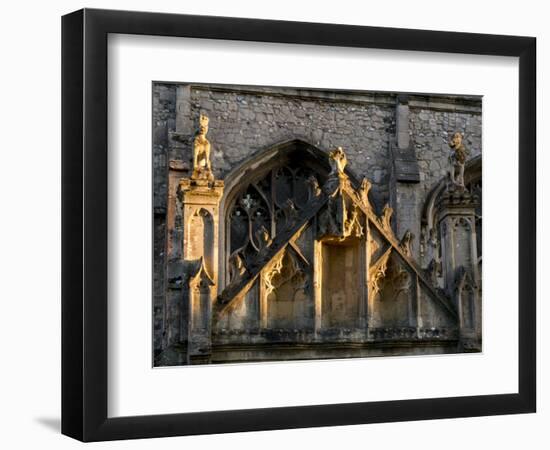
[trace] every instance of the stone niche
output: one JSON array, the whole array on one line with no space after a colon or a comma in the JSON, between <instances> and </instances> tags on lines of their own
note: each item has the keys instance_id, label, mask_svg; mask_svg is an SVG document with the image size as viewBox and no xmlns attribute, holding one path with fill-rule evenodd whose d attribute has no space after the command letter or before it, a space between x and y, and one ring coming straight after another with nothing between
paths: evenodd
<instances>
[{"instance_id":1,"label":"stone niche","mask_svg":"<svg viewBox=\"0 0 550 450\"><path fill-rule=\"evenodd\" d=\"M362 257L362 247L359 241L345 243L322 243L322 250L322 328L358 328L361 324L363 292L362 285L362 270L356 270L363 266Z\"/></svg>"},{"instance_id":2,"label":"stone niche","mask_svg":"<svg viewBox=\"0 0 550 450\"><path fill-rule=\"evenodd\" d=\"M189 240L187 242L189 249L189 259L204 259L204 266L208 273L214 273L214 220L211 214L205 209L201 208L194 212L187 224Z\"/></svg>"}]
</instances>

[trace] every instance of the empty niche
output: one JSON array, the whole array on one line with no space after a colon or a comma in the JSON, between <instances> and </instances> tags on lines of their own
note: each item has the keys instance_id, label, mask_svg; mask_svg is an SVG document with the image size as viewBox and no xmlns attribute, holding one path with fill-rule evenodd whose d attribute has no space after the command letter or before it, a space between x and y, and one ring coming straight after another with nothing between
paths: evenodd
<instances>
[{"instance_id":1,"label":"empty niche","mask_svg":"<svg viewBox=\"0 0 550 450\"><path fill-rule=\"evenodd\" d=\"M348 245L341 245L333 243L323 243L322 250L322 328L348 327L352 328L358 326L360 317L361 283L361 245L357 240Z\"/></svg>"},{"instance_id":2,"label":"empty niche","mask_svg":"<svg viewBox=\"0 0 550 450\"><path fill-rule=\"evenodd\" d=\"M192 215L189 224L189 243L189 252L188 252L190 259L199 259L203 256L206 269L211 276L214 274L213 266L214 256L214 227L212 215L206 210L201 208Z\"/></svg>"}]
</instances>

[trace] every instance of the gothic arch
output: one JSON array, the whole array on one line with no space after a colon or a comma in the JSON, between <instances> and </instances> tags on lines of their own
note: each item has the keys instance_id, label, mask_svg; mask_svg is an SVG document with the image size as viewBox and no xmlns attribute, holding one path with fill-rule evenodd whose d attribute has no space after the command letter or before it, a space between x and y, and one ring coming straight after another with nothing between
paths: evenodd
<instances>
[{"instance_id":1,"label":"gothic arch","mask_svg":"<svg viewBox=\"0 0 550 450\"><path fill-rule=\"evenodd\" d=\"M308 179L313 174L319 186L323 185L330 171L329 157L328 153L305 141L295 139L272 145L258 152L230 171L225 178L225 192L220 204L220 216L222 223L219 232L219 253L222 257L219 262L219 272L220 276L219 291L223 290L229 279L229 260L234 257L237 251L242 251L246 260L246 252L254 250L259 252L263 239L273 239L281 223L288 220L293 208L300 209L307 205L311 190ZM358 185L357 177L348 169L346 173L354 184ZM292 206L287 203L288 199L292 200Z\"/></svg>"},{"instance_id":2,"label":"gothic arch","mask_svg":"<svg viewBox=\"0 0 550 450\"><path fill-rule=\"evenodd\" d=\"M436 207L437 201L447 184L448 178L444 177L436 183L434 185L430 190L423 208L422 217L422 228L426 227L429 231L434 228L434 221L436 214ZM482 162L481 155L478 155L467 162L464 173L464 183L467 188L478 185L481 187Z\"/></svg>"},{"instance_id":3,"label":"gothic arch","mask_svg":"<svg viewBox=\"0 0 550 450\"><path fill-rule=\"evenodd\" d=\"M433 185L424 204L422 212L422 220L421 224L422 232L421 244L424 249L422 257L426 257L426 250L437 238L437 226L436 222L438 213L437 203L447 184L449 178L445 177ZM478 196L481 204L482 184L481 185L482 163L481 154L467 161L464 173L464 184L469 191ZM481 205L476 213L476 229L478 233L477 238L479 242L478 249L478 263L481 264ZM425 261L427 265L430 258L428 254L428 259Z\"/></svg>"}]
</instances>

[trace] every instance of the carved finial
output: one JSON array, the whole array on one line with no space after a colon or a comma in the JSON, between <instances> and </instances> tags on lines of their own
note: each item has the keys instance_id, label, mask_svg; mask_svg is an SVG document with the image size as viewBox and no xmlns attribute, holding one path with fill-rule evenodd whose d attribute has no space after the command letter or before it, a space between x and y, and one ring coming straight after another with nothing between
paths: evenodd
<instances>
[{"instance_id":1,"label":"carved finial","mask_svg":"<svg viewBox=\"0 0 550 450\"><path fill-rule=\"evenodd\" d=\"M352 209L347 211L347 216L344 222L344 238L349 236L360 237L363 235L363 228L361 225L359 215L359 210L355 204Z\"/></svg>"},{"instance_id":2,"label":"carved finial","mask_svg":"<svg viewBox=\"0 0 550 450\"><path fill-rule=\"evenodd\" d=\"M369 268L369 283L369 295L376 296L381 290L384 279L385 278L389 260L391 253L391 247L389 247L384 254L380 256L378 260L373 263Z\"/></svg>"},{"instance_id":3,"label":"carved finial","mask_svg":"<svg viewBox=\"0 0 550 450\"><path fill-rule=\"evenodd\" d=\"M296 223L298 216L298 211L297 211L294 203L291 199L287 199L284 203L282 209L286 220L285 225L288 230Z\"/></svg>"},{"instance_id":4,"label":"carved finial","mask_svg":"<svg viewBox=\"0 0 550 450\"><path fill-rule=\"evenodd\" d=\"M205 115L201 114L199 118L199 130L194 140L193 155L193 173L191 177L193 179L204 179L213 180L214 178L212 171L210 157L210 150L211 148L210 143L206 137L208 130L209 118Z\"/></svg>"},{"instance_id":5,"label":"carved finial","mask_svg":"<svg viewBox=\"0 0 550 450\"><path fill-rule=\"evenodd\" d=\"M236 252L230 256L228 261L229 265L229 283L232 284L240 281L245 273L246 269L242 257Z\"/></svg>"},{"instance_id":6,"label":"carved finial","mask_svg":"<svg viewBox=\"0 0 550 450\"><path fill-rule=\"evenodd\" d=\"M439 287L438 278L441 274L441 262L436 261L436 259L432 258L425 271L426 271L427 275L429 279L432 283L434 287Z\"/></svg>"},{"instance_id":7,"label":"carved finial","mask_svg":"<svg viewBox=\"0 0 550 450\"><path fill-rule=\"evenodd\" d=\"M321 192L317 178L313 175L311 175L307 180L307 184L310 186L311 190L311 194L310 199L312 198L316 198L320 196Z\"/></svg>"},{"instance_id":8,"label":"carved finial","mask_svg":"<svg viewBox=\"0 0 550 450\"><path fill-rule=\"evenodd\" d=\"M370 203L368 197L369 192L372 186L370 182L367 178L363 178L361 185L361 199L363 203L366 207L370 208Z\"/></svg>"},{"instance_id":9,"label":"carved finial","mask_svg":"<svg viewBox=\"0 0 550 450\"><path fill-rule=\"evenodd\" d=\"M380 220L383 228L387 232L391 234L393 234L393 232L391 226L391 218L393 213L393 209L387 204L386 204L383 209L382 216Z\"/></svg>"},{"instance_id":10,"label":"carved finial","mask_svg":"<svg viewBox=\"0 0 550 450\"><path fill-rule=\"evenodd\" d=\"M329 153L331 167L332 169L331 174L337 174L343 177L345 168L347 164L347 158L344 151L342 147L338 147Z\"/></svg>"},{"instance_id":11,"label":"carved finial","mask_svg":"<svg viewBox=\"0 0 550 450\"><path fill-rule=\"evenodd\" d=\"M463 134L457 131L452 136L449 146L452 150L450 157L451 168L450 177L453 184L461 188L464 188L464 168L466 160L469 155L469 152L463 143Z\"/></svg>"},{"instance_id":12,"label":"carved finial","mask_svg":"<svg viewBox=\"0 0 550 450\"><path fill-rule=\"evenodd\" d=\"M258 241L259 249L260 252L271 245L272 240L268 231L265 226L262 225L257 231L256 230L255 236Z\"/></svg>"},{"instance_id":13,"label":"carved finial","mask_svg":"<svg viewBox=\"0 0 550 450\"><path fill-rule=\"evenodd\" d=\"M400 245L400 247L407 256L412 256L412 242L414 238L414 236L409 229L404 234L399 245Z\"/></svg>"}]
</instances>

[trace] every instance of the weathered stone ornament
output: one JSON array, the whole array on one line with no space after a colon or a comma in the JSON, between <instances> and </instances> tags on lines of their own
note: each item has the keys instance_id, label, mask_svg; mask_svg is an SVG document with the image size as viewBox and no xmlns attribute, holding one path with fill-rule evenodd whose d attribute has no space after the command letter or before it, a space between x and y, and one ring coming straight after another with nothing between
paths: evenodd
<instances>
[{"instance_id":1,"label":"weathered stone ornament","mask_svg":"<svg viewBox=\"0 0 550 450\"><path fill-rule=\"evenodd\" d=\"M384 277L386 276L386 272L388 265L389 260L391 253L392 249L390 246L384 253L377 261L373 263L369 269L369 293L372 297L376 297L380 291Z\"/></svg>"},{"instance_id":2,"label":"weathered stone ornament","mask_svg":"<svg viewBox=\"0 0 550 450\"><path fill-rule=\"evenodd\" d=\"M403 251L406 256L411 257L412 255L412 241L414 238L413 234L408 230L407 230L404 235L399 245L400 247Z\"/></svg>"},{"instance_id":3,"label":"weathered stone ornament","mask_svg":"<svg viewBox=\"0 0 550 450\"><path fill-rule=\"evenodd\" d=\"M466 160L469 155L469 152L463 143L463 134L459 132L455 132L452 137L451 141L449 142L449 146L452 150L450 157L451 168L450 177L452 182L458 187L463 189L465 188L464 181L464 169Z\"/></svg>"},{"instance_id":4,"label":"weathered stone ornament","mask_svg":"<svg viewBox=\"0 0 550 450\"><path fill-rule=\"evenodd\" d=\"M344 151L342 147L338 147L329 153L330 161L332 170L331 175L337 174L340 176L345 176L344 171L347 164L347 158Z\"/></svg>"},{"instance_id":5,"label":"weathered stone ornament","mask_svg":"<svg viewBox=\"0 0 550 450\"><path fill-rule=\"evenodd\" d=\"M194 179L206 179L212 181L214 177L211 166L210 155L211 146L210 143L206 137L208 131L209 119L206 115L200 115L199 122L199 130L194 140L193 149L193 172L191 178Z\"/></svg>"},{"instance_id":6,"label":"weathered stone ornament","mask_svg":"<svg viewBox=\"0 0 550 450\"><path fill-rule=\"evenodd\" d=\"M228 261L229 269L229 284L234 284L239 282L242 278L246 271L242 257L240 256L238 252L236 252L230 256Z\"/></svg>"},{"instance_id":7,"label":"weathered stone ornament","mask_svg":"<svg viewBox=\"0 0 550 450\"><path fill-rule=\"evenodd\" d=\"M391 226L391 220L393 213L393 209L387 204L383 207L382 215L379 220L385 232L389 234L389 235L393 237L393 230Z\"/></svg>"},{"instance_id":8,"label":"weathered stone ornament","mask_svg":"<svg viewBox=\"0 0 550 450\"><path fill-rule=\"evenodd\" d=\"M321 194L322 192L317 179L314 175L312 175L308 177L307 182L310 188L310 195L309 199L312 200L318 198Z\"/></svg>"},{"instance_id":9,"label":"weathered stone ornament","mask_svg":"<svg viewBox=\"0 0 550 450\"><path fill-rule=\"evenodd\" d=\"M370 202L368 197L370 190L372 186L371 182L366 178L363 178L361 185L360 193L361 199L363 203L364 206L370 209L371 207Z\"/></svg>"}]
</instances>

